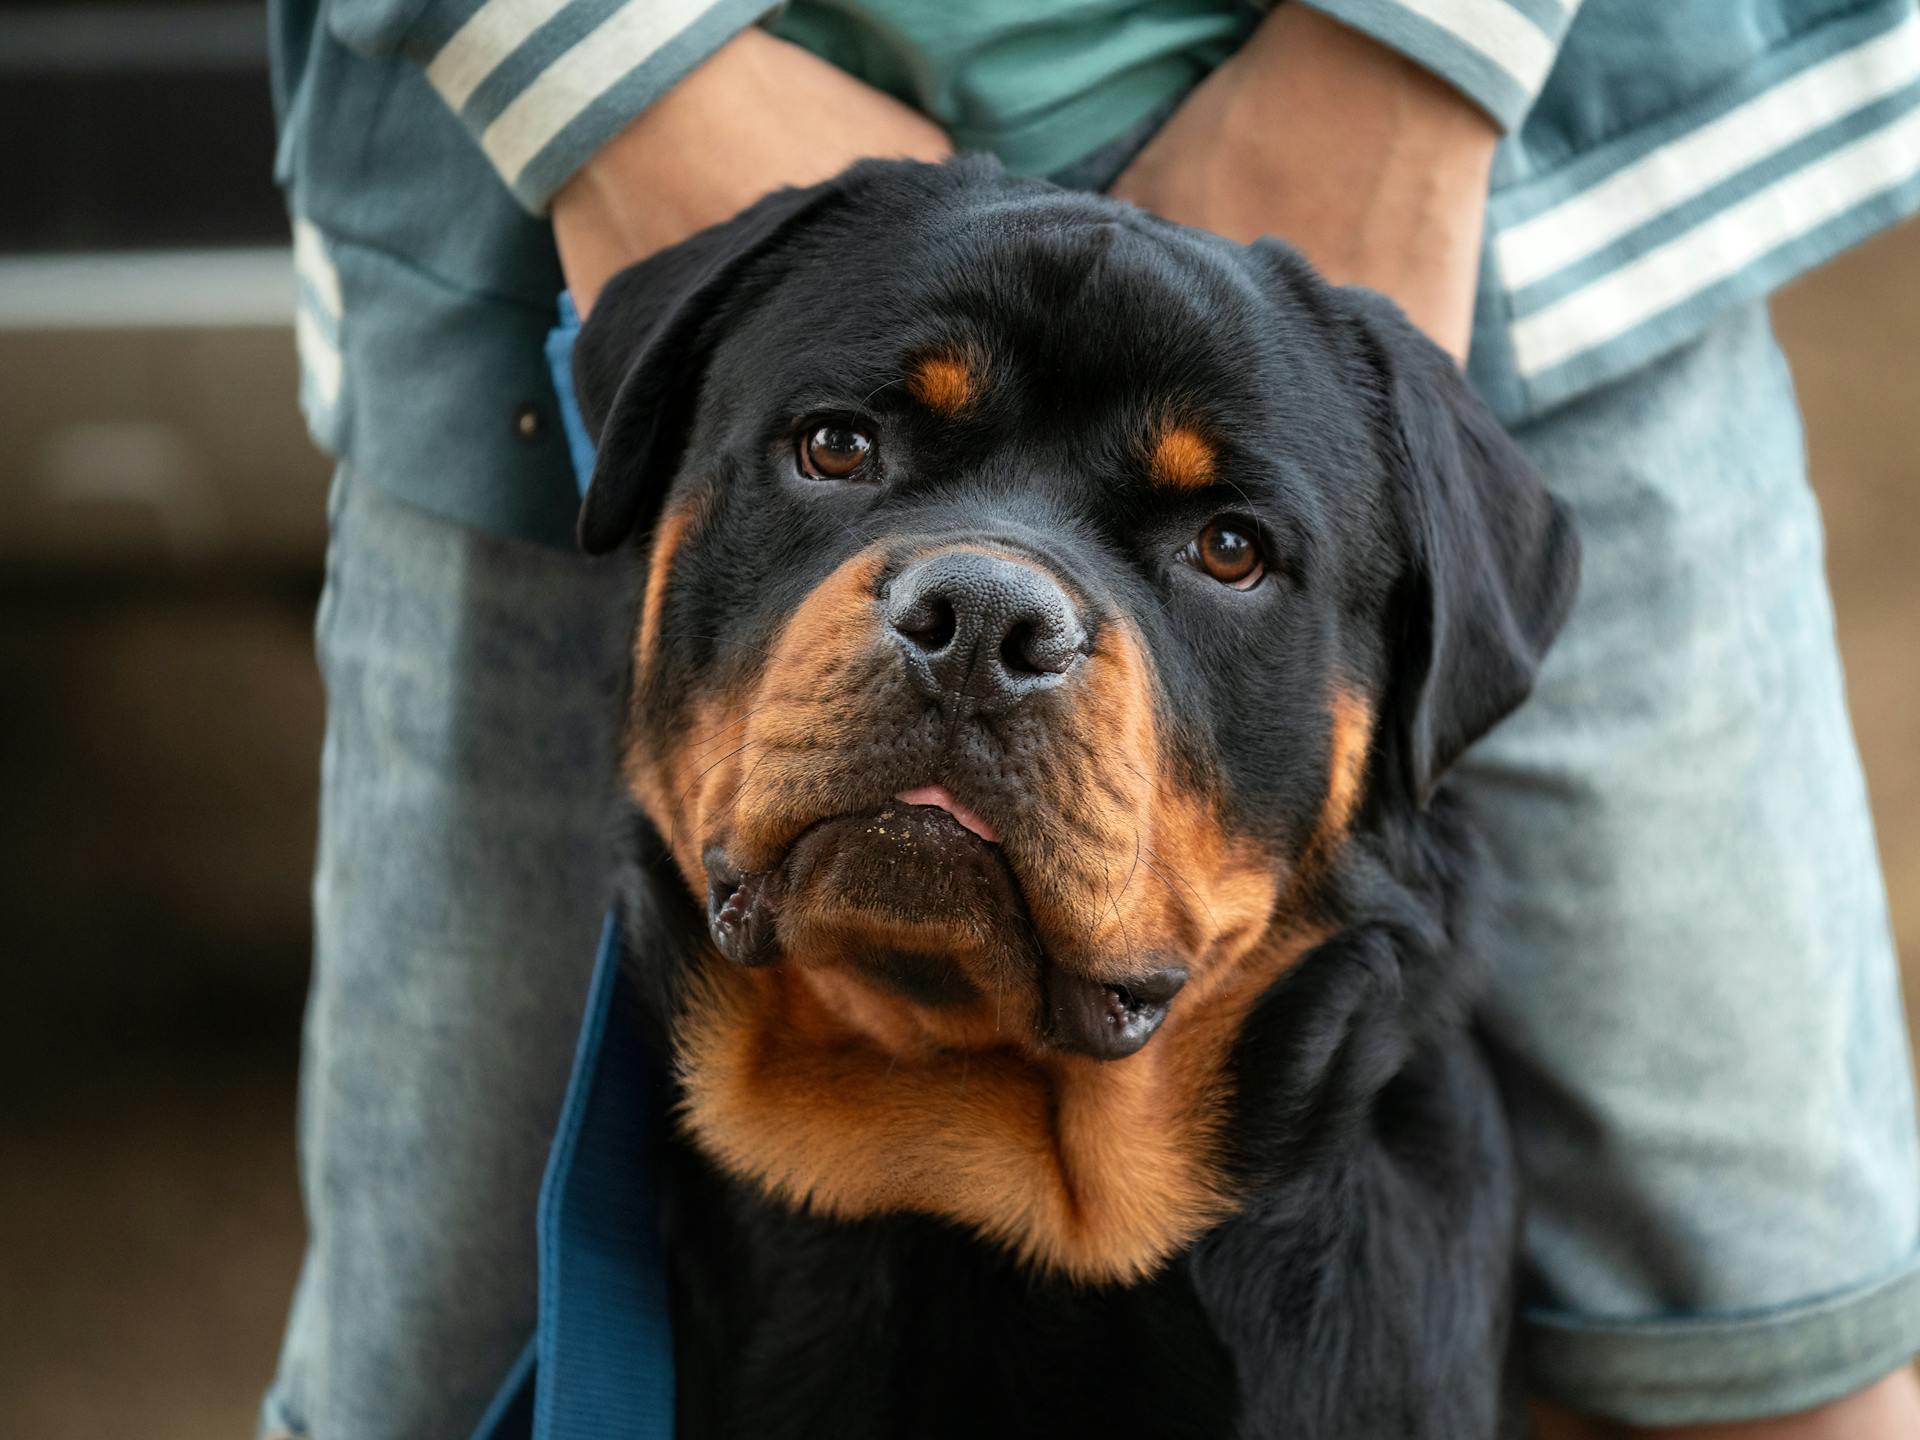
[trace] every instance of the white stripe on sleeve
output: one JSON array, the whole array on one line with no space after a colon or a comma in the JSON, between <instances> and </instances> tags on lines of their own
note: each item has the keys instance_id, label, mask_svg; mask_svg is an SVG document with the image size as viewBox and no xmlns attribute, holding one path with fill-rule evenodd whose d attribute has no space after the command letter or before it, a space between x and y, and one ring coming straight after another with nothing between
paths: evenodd
<instances>
[{"instance_id":1,"label":"white stripe on sleeve","mask_svg":"<svg viewBox=\"0 0 1920 1440\"><path fill-rule=\"evenodd\" d=\"M1560 270L1823 127L1899 89L1920 77L1920 15L1913 15L1889 31L1813 65L1693 131L1674 140L1531 219L1501 231L1495 239L1495 254L1505 288L1516 291Z\"/></svg>"},{"instance_id":2,"label":"white stripe on sleeve","mask_svg":"<svg viewBox=\"0 0 1920 1440\"><path fill-rule=\"evenodd\" d=\"M1554 39L1543 32L1532 20L1504 0L1394 0L1398 7L1431 23L1505 72L1526 95L1538 93L1554 60L1557 48Z\"/></svg>"},{"instance_id":3,"label":"white stripe on sleeve","mask_svg":"<svg viewBox=\"0 0 1920 1440\"><path fill-rule=\"evenodd\" d=\"M326 408L331 409L338 403L341 385L343 364L341 353L321 330L318 322L304 308L295 311L295 334L296 348L303 372L312 380L317 397Z\"/></svg>"},{"instance_id":4,"label":"white stripe on sleeve","mask_svg":"<svg viewBox=\"0 0 1920 1440\"><path fill-rule=\"evenodd\" d=\"M603 23L561 55L486 128L481 138L482 147L496 169L511 182L516 182L529 163L585 109L685 29L709 7L708 0L628 0Z\"/></svg>"},{"instance_id":5,"label":"white stripe on sleeve","mask_svg":"<svg viewBox=\"0 0 1920 1440\"><path fill-rule=\"evenodd\" d=\"M1920 174L1920 110L1915 110L1786 176L1673 239L1514 324L1511 330L1517 372L1528 378L1612 340L1733 275L1780 246L1809 233L1857 205Z\"/></svg>"},{"instance_id":6,"label":"white stripe on sleeve","mask_svg":"<svg viewBox=\"0 0 1920 1440\"><path fill-rule=\"evenodd\" d=\"M459 112L482 82L531 35L564 9L570 0L487 0L448 40L426 66L426 76L453 111Z\"/></svg>"},{"instance_id":7,"label":"white stripe on sleeve","mask_svg":"<svg viewBox=\"0 0 1920 1440\"><path fill-rule=\"evenodd\" d=\"M307 281L321 306L336 323L340 320L343 308L338 273L326 251L324 240L319 231L309 220L295 219L293 223L293 261L296 275Z\"/></svg>"}]
</instances>

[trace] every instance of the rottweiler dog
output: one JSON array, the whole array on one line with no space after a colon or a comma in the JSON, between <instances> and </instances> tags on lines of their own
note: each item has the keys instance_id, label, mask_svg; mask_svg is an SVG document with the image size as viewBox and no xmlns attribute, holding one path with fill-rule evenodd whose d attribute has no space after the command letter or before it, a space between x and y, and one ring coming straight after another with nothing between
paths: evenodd
<instances>
[{"instance_id":1,"label":"rottweiler dog","mask_svg":"<svg viewBox=\"0 0 1920 1440\"><path fill-rule=\"evenodd\" d=\"M658 1159L677 1348L679 1434L694 1437L1366 1437L1485 1437L1497 1428L1518 1213L1514 1163L1488 1064L1476 1039L1472 825L1442 779L1455 758L1523 699L1574 594L1578 550L1567 519L1447 359L1378 295L1328 286L1281 243L1239 246L967 158L941 166L869 161L818 187L783 192L612 281L579 339L575 380L599 456L579 522L586 551L635 550L638 579L620 775L628 813L622 906L631 981L657 1053L671 1057L674 1125Z\"/></svg>"}]
</instances>

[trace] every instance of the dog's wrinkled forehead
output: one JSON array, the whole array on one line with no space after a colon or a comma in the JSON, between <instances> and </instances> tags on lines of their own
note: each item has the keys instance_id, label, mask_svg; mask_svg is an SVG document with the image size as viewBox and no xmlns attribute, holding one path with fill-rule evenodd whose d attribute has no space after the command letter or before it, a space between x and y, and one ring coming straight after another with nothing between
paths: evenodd
<instances>
[{"instance_id":1,"label":"dog's wrinkled forehead","mask_svg":"<svg viewBox=\"0 0 1920 1440\"><path fill-rule=\"evenodd\" d=\"M961 192L934 209L874 217L859 202L844 202L759 265L748 287L762 297L727 320L705 380L721 403L715 409L742 422L756 406L803 414L811 407L856 406L863 411L906 412L943 430L957 458L994 444L1020 446L1036 478L1072 470L1102 483L1101 504L1138 471L1129 452L1148 446L1145 480L1190 493L1224 482L1269 489L1287 477L1308 478L1344 449L1355 484L1379 467L1367 456L1367 417L1306 300L1266 272L1289 263L1169 226L1095 197L1048 192L990 201ZM1286 498L1311 504L1310 491Z\"/></svg>"},{"instance_id":2,"label":"dog's wrinkled forehead","mask_svg":"<svg viewBox=\"0 0 1920 1440\"><path fill-rule=\"evenodd\" d=\"M937 422L955 463L997 445L1022 451L1032 485L1074 476L1106 487L1078 498L1104 510L1139 469L1129 460L1147 446L1147 477L1177 491L1231 483L1265 506L1315 508L1313 478L1340 467L1348 489L1378 475L1377 436L1354 382L1367 378L1344 327L1329 322L1321 287L1287 251L1241 247L1162 222L1120 203L964 164L945 167L864 166L830 187L775 196L680 262L671 254L615 282L584 339L577 373L590 422L604 425L637 347L657 333L674 357L633 411L657 413L662 463L698 424L708 445L749 447L762 441L756 427L822 409L906 414L916 422ZM601 528L614 540L627 514L596 526L596 501L582 530L591 549ZM649 477L658 504L668 477L661 462Z\"/></svg>"}]
</instances>

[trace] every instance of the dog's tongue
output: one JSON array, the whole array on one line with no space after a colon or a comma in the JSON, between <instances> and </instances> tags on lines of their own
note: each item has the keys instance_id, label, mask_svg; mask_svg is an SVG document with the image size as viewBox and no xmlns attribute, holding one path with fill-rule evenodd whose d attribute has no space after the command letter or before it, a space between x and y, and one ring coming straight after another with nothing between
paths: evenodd
<instances>
[{"instance_id":1,"label":"dog's tongue","mask_svg":"<svg viewBox=\"0 0 1920 1440\"><path fill-rule=\"evenodd\" d=\"M935 784L918 787L900 792L895 797L896 801L908 805L937 807L945 810L964 828L990 843L997 843L999 838L992 826L962 803L944 786Z\"/></svg>"}]
</instances>

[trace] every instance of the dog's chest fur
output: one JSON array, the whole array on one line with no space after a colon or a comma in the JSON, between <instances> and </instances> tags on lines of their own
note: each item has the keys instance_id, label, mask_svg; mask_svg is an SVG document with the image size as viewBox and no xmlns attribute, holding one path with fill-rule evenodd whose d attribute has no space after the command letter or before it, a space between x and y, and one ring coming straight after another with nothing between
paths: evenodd
<instances>
[{"instance_id":1,"label":"dog's chest fur","mask_svg":"<svg viewBox=\"0 0 1920 1440\"><path fill-rule=\"evenodd\" d=\"M1383 1146L1267 1197L1144 1284L1094 1289L1033 1275L955 1228L917 1219L840 1223L778 1213L685 1148L676 1147L665 1224L674 1291L681 1435L710 1437L1147 1437L1308 1436L1333 1440L1492 1436L1504 1340L1503 1303L1486 1293L1511 1242L1513 1211L1497 1130L1481 1137L1496 1153L1478 1192L1436 1196L1428 1178ZM1435 1056L1440 1102L1476 1110L1485 1083L1470 1055ZM1438 1246L1432 1231L1451 1219L1467 1228Z\"/></svg>"},{"instance_id":2,"label":"dog's chest fur","mask_svg":"<svg viewBox=\"0 0 1920 1440\"><path fill-rule=\"evenodd\" d=\"M956 1226L912 1216L847 1222L797 1213L722 1172L681 1135L662 1142L662 1232L673 1296L680 1435L724 1440L793 1437L1297 1437L1308 1440L1492 1437L1499 1429L1518 1185L1499 1103L1478 1042L1456 1019L1467 966L1421 946L1417 929L1373 924L1346 930L1314 952L1255 1012L1235 1056L1234 1170L1246 1186L1244 1208L1140 1284L1093 1286L1039 1273ZM669 957L698 949L693 913L657 880L658 866L635 861L627 872L627 907L635 983L663 1046L677 988ZM1457 906L1465 873L1437 878Z\"/></svg>"}]
</instances>

